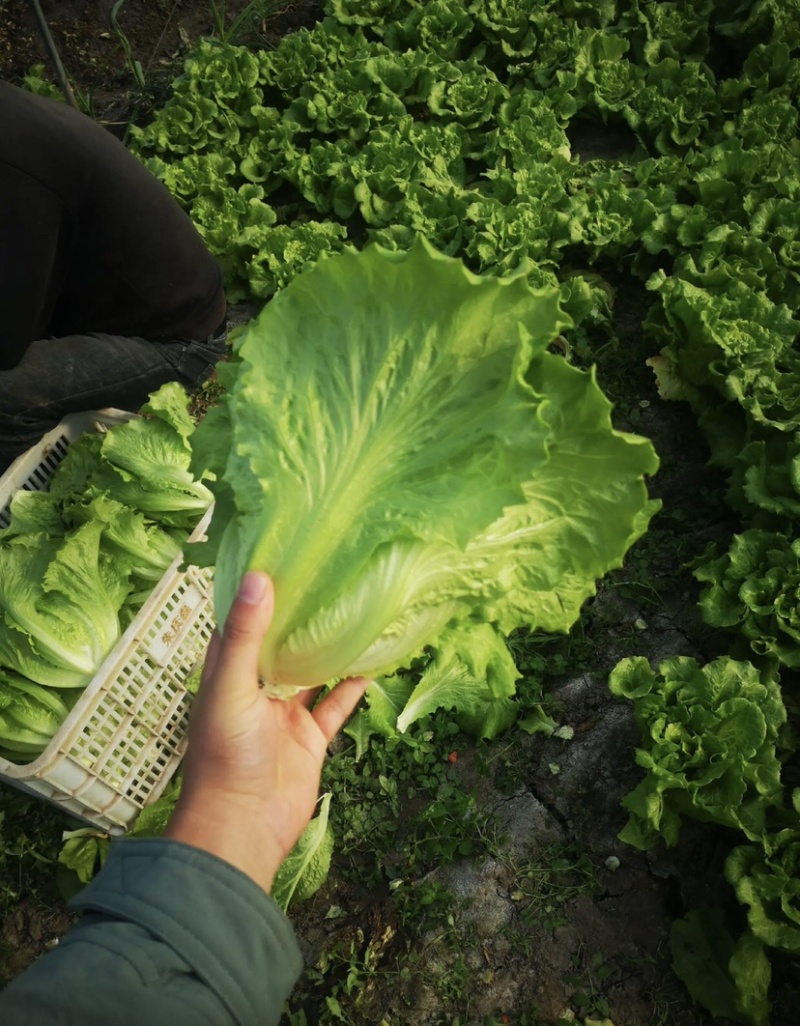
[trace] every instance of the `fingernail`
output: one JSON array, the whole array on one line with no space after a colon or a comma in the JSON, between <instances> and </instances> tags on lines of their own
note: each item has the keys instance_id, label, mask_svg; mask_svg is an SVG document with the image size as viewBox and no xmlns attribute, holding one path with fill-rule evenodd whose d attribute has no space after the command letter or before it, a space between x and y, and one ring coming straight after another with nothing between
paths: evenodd
<instances>
[{"instance_id":1,"label":"fingernail","mask_svg":"<svg viewBox=\"0 0 800 1026\"><path fill-rule=\"evenodd\" d=\"M243 578L238 593L237 597L241 602L254 605L259 603L264 599L267 588L267 578L263 573L256 571L248 571Z\"/></svg>"}]
</instances>

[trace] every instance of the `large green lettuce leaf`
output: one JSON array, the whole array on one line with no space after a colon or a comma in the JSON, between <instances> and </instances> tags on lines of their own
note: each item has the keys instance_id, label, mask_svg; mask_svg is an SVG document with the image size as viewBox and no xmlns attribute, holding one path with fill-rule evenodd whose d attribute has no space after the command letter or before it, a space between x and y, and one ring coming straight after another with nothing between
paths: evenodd
<instances>
[{"instance_id":1,"label":"large green lettuce leaf","mask_svg":"<svg viewBox=\"0 0 800 1026\"><path fill-rule=\"evenodd\" d=\"M330 258L296 279L269 305L239 341L234 364L226 369L227 402L209 415L193 437L194 469L216 473L217 504L208 544L194 547L190 558L217 565L215 592L218 619L223 625L242 574L248 568L265 569L276 582L276 615L260 656L263 680L289 691L353 673L376 675L394 671L436 639L448 621L496 621L504 633L521 624L567 631L601 573L618 563L653 511L641 479L658 465L650 443L612 431L606 401L590 375L578 373L545 349L566 322L555 289L533 292L522 275L506 279L479 278L420 238L410 252L390 252L376 246Z\"/></svg>"}]
</instances>

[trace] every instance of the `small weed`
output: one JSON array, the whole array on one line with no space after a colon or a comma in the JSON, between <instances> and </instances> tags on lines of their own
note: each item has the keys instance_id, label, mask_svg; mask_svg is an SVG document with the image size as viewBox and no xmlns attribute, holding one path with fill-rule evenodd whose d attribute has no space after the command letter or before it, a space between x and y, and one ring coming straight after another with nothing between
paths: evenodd
<instances>
[{"instance_id":1,"label":"small weed","mask_svg":"<svg viewBox=\"0 0 800 1026\"><path fill-rule=\"evenodd\" d=\"M475 857L486 852L489 838L489 818L479 812L474 796L466 793L453 784L442 789L433 801L424 808L422 812L411 821L410 828L402 841L407 866L412 870L448 864L460 857Z\"/></svg>"},{"instance_id":2,"label":"small weed","mask_svg":"<svg viewBox=\"0 0 800 1026\"><path fill-rule=\"evenodd\" d=\"M386 927L380 935L367 941L363 931L357 930L354 938L346 942L336 942L320 956L315 966L306 972L292 998L294 1009L286 1008L282 1026L307 1026L312 1021L318 1026L374 1026L391 1026L390 1019L373 1017L370 1002L380 986L384 992L393 992L405 984L434 988L444 1006L454 1004L467 1012L465 996L470 976L470 970L462 953L456 950L457 936L449 926L420 950L412 950L408 941L400 951L396 950L396 935L392 927ZM443 1023L456 1024L462 1020L457 1017L438 1020ZM446 901L443 891L434 902Z\"/></svg>"},{"instance_id":3,"label":"small weed","mask_svg":"<svg viewBox=\"0 0 800 1026\"><path fill-rule=\"evenodd\" d=\"M309 997L313 997L313 989L324 985L326 993L317 1010L314 1021L319 1026L332 1026L339 1023L350 1024L362 1021L358 1010L368 998L377 980L384 978L389 973L380 967L386 948L393 938L393 931L389 927L380 937L366 942L363 932L358 930L354 939L348 943L337 943L329 950L323 952L316 965L306 973L303 981L311 986ZM305 1012L299 1021L296 1013L289 1015L289 1023L305 1022Z\"/></svg>"},{"instance_id":4,"label":"small weed","mask_svg":"<svg viewBox=\"0 0 800 1026\"><path fill-rule=\"evenodd\" d=\"M196 423L202 420L208 410L220 404L225 393L225 389L219 380L217 374L214 373L199 385L190 396L189 412Z\"/></svg>"},{"instance_id":5,"label":"small weed","mask_svg":"<svg viewBox=\"0 0 800 1026\"><path fill-rule=\"evenodd\" d=\"M63 831L74 826L75 822L41 801L0 784L0 916L4 915L13 904L24 896L34 896L40 886L52 884Z\"/></svg>"},{"instance_id":6,"label":"small weed","mask_svg":"<svg viewBox=\"0 0 800 1026\"><path fill-rule=\"evenodd\" d=\"M118 17L121 9L124 5L125 0L118 0L112 8L109 16L111 28L121 45L129 68L140 93L144 94L148 88L142 64L136 57L131 43L127 35L119 23Z\"/></svg>"},{"instance_id":7,"label":"small weed","mask_svg":"<svg viewBox=\"0 0 800 1026\"><path fill-rule=\"evenodd\" d=\"M607 1019L610 1015L609 1003L603 995L603 985L612 974L613 970L605 964L602 955L597 951L587 957L583 950L579 950L573 957L573 972L565 976L564 981L572 990L570 997L570 1005L581 1016Z\"/></svg>"},{"instance_id":8,"label":"small weed","mask_svg":"<svg viewBox=\"0 0 800 1026\"><path fill-rule=\"evenodd\" d=\"M412 929L416 932L423 933L438 927L453 926L456 901L452 893L434 881L423 880L413 886L395 888L392 893L393 902L398 912L402 926L407 929Z\"/></svg>"},{"instance_id":9,"label":"small weed","mask_svg":"<svg viewBox=\"0 0 800 1026\"><path fill-rule=\"evenodd\" d=\"M566 923L566 905L578 895L593 892L596 888L594 869L588 858L575 845L559 843L546 848L536 860L522 865L512 865L514 872L514 887L510 896L516 904L521 922L528 928L552 930ZM508 857L501 852L495 855L508 864Z\"/></svg>"},{"instance_id":10,"label":"small weed","mask_svg":"<svg viewBox=\"0 0 800 1026\"><path fill-rule=\"evenodd\" d=\"M276 13L281 6L281 0L251 0L240 13L233 18L230 24L226 26L226 0L209 0L214 34L224 43L235 45L242 43L244 39L254 34L263 23L269 15Z\"/></svg>"},{"instance_id":11,"label":"small weed","mask_svg":"<svg viewBox=\"0 0 800 1026\"><path fill-rule=\"evenodd\" d=\"M373 741L361 761L354 762L352 746L332 756L323 769L323 787L336 796L330 815L337 842L337 851L345 863L343 873L361 883L401 878L462 857L478 855L487 848L491 832L486 817L479 815L474 797L458 783L449 754L458 747L459 729L446 713L438 712L420 721L404 734Z\"/></svg>"}]
</instances>

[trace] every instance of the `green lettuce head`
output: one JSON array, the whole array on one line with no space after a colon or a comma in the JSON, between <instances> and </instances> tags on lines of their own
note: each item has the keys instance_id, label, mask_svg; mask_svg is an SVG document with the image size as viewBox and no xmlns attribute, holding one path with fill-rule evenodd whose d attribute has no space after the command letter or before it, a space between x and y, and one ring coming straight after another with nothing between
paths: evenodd
<instances>
[{"instance_id":1,"label":"green lettuce head","mask_svg":"<svg viewBox=\"0 0 800 1026\"><path fill-rule=\"evenodd\" d=\"M642 747L636 750L636 762L647 771L644 778L622 803L631 816L619 837L640 850L650 848L662 837L669 846L677 843L682 816L740 829L752 840L763 833L767 808L781 805L780 758L780 732L787 718L777 675L759 670L750 663L723 657L701 666L690 657L675 656L661 663L657 674L644 657L623 658L608 678L612 694L633 700L636 720L642 735Z\"/></svg>"},{"instance_id":2,"label":"green lettuce head","mask_svg":"<svg viewBox=\"0 0 800 1026\"><path fill-rule=\"evenodd\" d=\"M800 954L800 789L793 793L794 824L776 832L764 834L759 844L744 845L733 849L725 863L725 878L732 884L741 903L748 906L748 923L754 935L768 945L794 955Z\"/></svg>"},{"instance_id":3,"label":"green lettuce head","mask_svg":"<svg viewBox=\"0 0 800 1026\"><path fill-rule=\"evenodd\" d=\"M706 622L715 627L735 627L744 635L753 651L759 655L776 657L784 665L791 668L800 667L800 540L793 540L782 534L753 528L734 537L728 552L699 566L694 572L694 577L708 584L701 595L699 604Z\"/></svg>"},{"instance_id":4,"label":"green lettuce head","mask_svg":"<svg viewBox=\"0 0 800 1026\"><path fill-rule=\"evenodd\" d=\"M648 502L643 477L658 467L650 442L612 430L609 405L590 374L579 372L546 348L568 321L559 306L557 289L532 291L523 274L503 279L476 276L419 237L410 251L388 251L376 245L324 259L285 288L239 338L232 364L220 367L228 390L224 404L210 412L192 438L194 469L214 472L216 505L207 543L192 547L191 559L216 566L215 603L222 625L246 569L266 570L275 582L276 612L260 656L263 680L283 695L349 674L377 675L394 671L435 641L447 623L490 622L506 633L523 624L566 632L601 575L620 562L627 547L642 533L657 505Z\"/></svg>"}]
</instances>

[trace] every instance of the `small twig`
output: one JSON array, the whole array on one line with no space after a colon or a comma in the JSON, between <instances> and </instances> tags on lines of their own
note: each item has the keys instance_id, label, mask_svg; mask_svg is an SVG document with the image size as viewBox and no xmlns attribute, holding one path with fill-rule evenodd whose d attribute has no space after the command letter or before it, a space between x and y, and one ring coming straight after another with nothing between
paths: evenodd
<instances>
[{"instance_id":1,"label":"small twig","mask_svg":"<svg viewBox=\"0 0 800 1026\"><path fill-rule=\"evenodd\" d=\"M165 22L160 35L156 43L151 56L144 70L146 75L148 75L161 46L162 42L180 1L181 0L175 0Z\"/></svg>"},{"instance_id":2,"label":"small twig","mask_svg":"<svg viewBox=\"0 0 800 1026\"><path fill-rule=\"evenodd\" d=\"M60 87L68 104L74 108L79 109L67 77L64 67L47 23L45 19L38 0L30 0L38 26L54 68Z\"/></svg>"}]
</instances>

